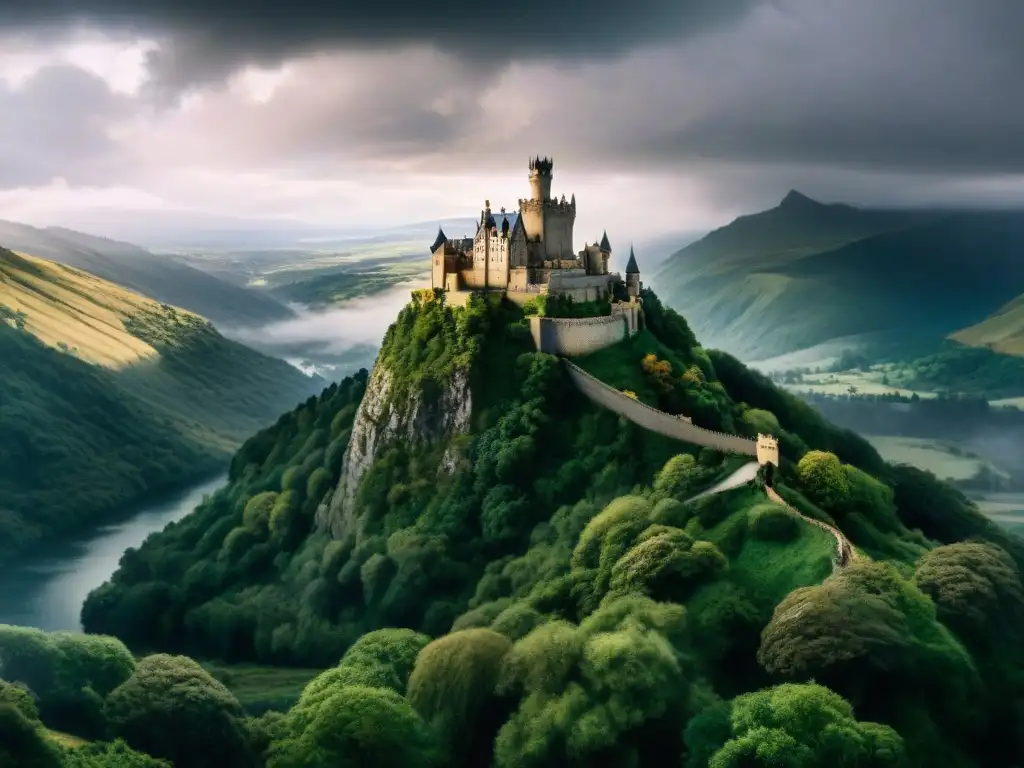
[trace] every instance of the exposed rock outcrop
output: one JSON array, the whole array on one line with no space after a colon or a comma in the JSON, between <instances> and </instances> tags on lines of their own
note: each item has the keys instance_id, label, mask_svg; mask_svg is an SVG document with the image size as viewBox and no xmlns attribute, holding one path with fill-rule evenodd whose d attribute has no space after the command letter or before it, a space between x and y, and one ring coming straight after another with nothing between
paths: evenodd
<instances>
[{"instance_id":1,"label":"exposed rock outcrop","mask_svg":"<svg viewBox=\"0 0 1024 768\"><path fill-rule=\"evenodd\" d=\"M388 446L400 443L406 446L427 445L469 431L472 402L468 371L458 369L442 387L438 396L427 402L421 390L414 388L407 394L395 398L392 372L381 363L374 367L355 417L349 442L343 461L338 485L317 511L317 529L328 531L333 539L343 539L355 530L358 513L356 498L360 484L366 474ZM452 472L457 464L450 448L445 453L439 472Z\"/></svg>"}]
</instances>

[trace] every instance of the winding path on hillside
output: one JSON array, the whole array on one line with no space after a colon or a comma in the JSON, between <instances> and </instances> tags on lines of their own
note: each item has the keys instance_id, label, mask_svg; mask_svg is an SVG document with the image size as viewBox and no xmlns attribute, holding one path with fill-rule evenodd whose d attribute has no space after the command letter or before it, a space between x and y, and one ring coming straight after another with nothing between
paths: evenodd
<instances>
[{"instance_id":1,"label":"winding path on hillside","mask_svg":"<svg viewBox=\"0 0 1024 768\"><path fill-rule=\"evenodd\" d=\"M745 455L757 455L757 441L737 435L717 432L699 427L670 414L655 409L628 396L593 376L566 359L562 357L574 386L591 401L616 413L644 429L684 442L710 447L724 452ZM858 557L852 545L838 528L806 515L787 503L772 487L766 487L765 491L769 499L782 506L789 513L827 532L835 538L837 551L836 566L842 568ZM690 501L745 485L756 478L760 463L753 461L741 467L723 480L689 500Z\"/></svg>"},{"instance_id":2,"label":"winding path on hillside","mask_svg":"<svg viewBox=\"0 0 1024 768\"><path fill-rule=\"evenodd\" d=\"M837 558L836 565L841 568L856 560L858 556L851 543L839 529L822 521L809 517L790 505L771 487L766 487L765 490L768 497L776 503L781 505L790 513L827 532L834 537L837 543Z\"/></svg>"}]
</instances>

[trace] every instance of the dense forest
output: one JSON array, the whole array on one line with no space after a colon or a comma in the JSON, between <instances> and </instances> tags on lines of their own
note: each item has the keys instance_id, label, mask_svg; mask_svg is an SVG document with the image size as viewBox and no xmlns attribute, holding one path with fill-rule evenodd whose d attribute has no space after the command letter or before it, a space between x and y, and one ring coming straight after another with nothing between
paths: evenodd
<instances>
[{"instance_id":1,"label":"dense forest","mask_svg":"<svg viewBox=\"0 0 1024 768\"><path fill-rule=\"evenodd\" d=\"M165 307L158 314L126 321L126 330L159 351L159 357L116 370L93 365L64 350L45 345L25 328L23 318L0 319L0 557L5 557L178 486L215 472L227 464L234 449L251 433L271 422L277 413L303 400L318 383L285 363L227 340L202 319Z\"/></svg>"},{"instance_id":2,"label":"dense forest","mask_svg":"<svg viewBox=\"0 0 1024 768\"><path fill-rule=\"evenodd\" d=\"M704 426L750 435L766 430L779 436L783 459L773 487L803 514L839 527L857 548L858 558L838 569L833 538L767 499L761 480L720 494L693 498L745 461L667 441L591 405L572 387L559 360L533 351L521 309L475 299L465 308L446 307L441 296L419 293L387 332L376 368L332 385L247 441L232 460L229 483L190 515L126 554L114 578L91 595L82 613L86 629L114 639L1 630L0 728L21 733L22 765L61 765L72 753L51 746L45 727L92 737L93 765L148 765L149 756L185 766L601 766L664 764L734 768L750 766L1012 766L1024 760L1021 693L1024 541L990 523L960 493L922 470L886 465L870 445L727 355L700 349L684 318L644 292L646 329L633 339L580 361L611 384ZM287 710L249 718L228 690L188 657L327 667ZM423 424L464 373L470 382L472 413L465 429L430 434L387 432L388 424ZM340 521L330 525L347 453L372 445L371 461ZM376 424L366 418L370 400L382 409Z\"/></svg>"}]
</instances>

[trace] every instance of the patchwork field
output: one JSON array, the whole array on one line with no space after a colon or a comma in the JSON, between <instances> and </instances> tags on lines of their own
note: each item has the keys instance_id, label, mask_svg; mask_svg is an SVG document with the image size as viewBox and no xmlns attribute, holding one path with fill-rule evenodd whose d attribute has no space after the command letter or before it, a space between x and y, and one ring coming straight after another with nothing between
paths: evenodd
<instances>
[{"instance_id":1,"label":"patchwork field","mask_svg":"<svg viewBox=\"0 0 1024 768\"><path fill-rule=\"evenodd\" d=\"M977 474L984 465L996 474L1005 475L985 459L960 450L954 446L930 439L888 436L869 436L865 436L885 460L894 463L904 463L932 472L940 478L956 481L969 479Z\"/></svg>"},{"instance_id":2,"label":"patchwork field","mask_svg":"<svg viewBox=\"0 0 1024 768\"><path fill-rule=\"evenodd\" d=\"M994 493L984 494L972 499L981 511L992 520L1005 526L1018 534L1024 534L1024 493L1016 492L1008 493Z\"/></svg>"},{"instance_id":3,"label":"patchwork field","mask_svg":"<svg viewBox=\"0 0 1024 768\"><path fill-rule=\"evenodd\" d=\"M837 395L848 394L874 395L893 394L909 397L916 395L922 399L936 397L936 393L927 391L914 390L883 383L884 370L874 370L866 372L854 371L835 373L804 374L800 383L786 383L782 385L791 392L808 393L812 392Z\"/></svg>"}]
</instances>

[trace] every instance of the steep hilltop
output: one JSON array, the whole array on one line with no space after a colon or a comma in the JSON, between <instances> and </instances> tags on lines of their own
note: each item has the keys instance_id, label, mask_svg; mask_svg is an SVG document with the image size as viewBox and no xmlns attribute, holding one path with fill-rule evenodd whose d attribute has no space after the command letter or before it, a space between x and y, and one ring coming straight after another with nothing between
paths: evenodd
<instances>
[{"instance_id":1,"label":"steep hilltop","mask_svg":"<svg viewBox=\"0 0 1024 768\"><path fill-rule=\"evenodd\" d=\"M1017 212L929 212L868 210L839 204L825 205L793 191L776 208L740 218L672 255L663 265L653 281L666 303L685 311L699 336L710 344L748 360L763 360L829 342L857 340L928 339L935 343L958 330L982 320L1024 289L1024 267L1017 255L1024 240L1024 214Z\"/></svg>"},{"instance_id":2,"label":"steep hilltop","mask_svg":"<svg viewBox=\"0 0 1024 768\"><path fill-rule=\"evenodd\" d=\"M8 554L109 513L122 506L213 471L254 430L322 385L284 363L222 338L204 318L143 297L77 269L0 249L0 555Z\"/></svg>"},{"instance_id":3,"label":"steep hilltop","mask_svg":"<svg viewBox=\"0 0 1024 768\"><path fill-rule=\"evenodd\" d=\"M628 340L576 360L583 369L654 408L726 434L779 436L783 459L773 485L796 514L766 495L762 481L734 482L748 460L657 436L588 401L556 357L535 352L522 309L473 297L465 308L447 308L440 295L419 292L388 331L376 366L329 388L248 441L234 457L228 484L186 518L127 554L113 580L91 594L82 613L88 631L114 633L132 645L237 661L333 666L309 686L272 736L272 765L306 765L313 761L446 766L638 765L658 760L689 766L762 765L753 756L793 751L792 765L837 765L838 754L855 766L1012 764L1022 756L1015 699L1019 692L1022 541L989 523L962 496L924 472L885 465L870 446L724 354L702 350L684 319L648 291L643 295L646 327ZM835 528L857 548L846 564L836 562ZM371 722L374 743L344 736ZM948 587L964 573L975 574L962 591ZM970 718L956 704L970 699Z\"/></svg>"}]
</instances>

